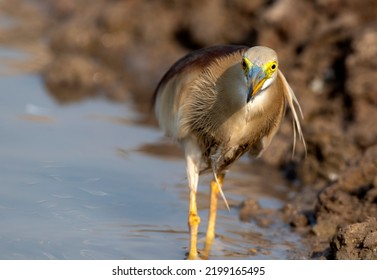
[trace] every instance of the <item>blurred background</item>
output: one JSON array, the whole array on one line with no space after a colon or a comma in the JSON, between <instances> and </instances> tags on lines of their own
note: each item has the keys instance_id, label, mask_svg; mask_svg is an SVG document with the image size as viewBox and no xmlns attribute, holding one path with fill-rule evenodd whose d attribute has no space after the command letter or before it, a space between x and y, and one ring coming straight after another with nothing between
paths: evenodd
<instances>
[{"instance_id":1,"label":"blurred background","mask_svg":"<svg viewBox=\"0 0 377 280\"><path fill-rule=\"evenodd\" d=\"M184 259L188 244L187 221L188 199L184 164L181 152L158 131L151 104L154 90L160 78L177 59L195 49L219 44L264 45L275 49L279 56L279 65L297 96L304 112L303 129L308 148L306 158L301 145L292 160L291 155L293 141L290 113L266 153L259 159L244 158L231 169L224 191L231 204L230 214L222 204L219 217L218 230L212 258L273 259L309 258L342 259L377 259L377 207L377 5L375 0L236 0L164 1L16 0L8 1L2 0L0 7L0 259ZM200 181L199 206L202 219L201 234L203 239L206 222L209 177Z\"/></svg>"}]
</instances>

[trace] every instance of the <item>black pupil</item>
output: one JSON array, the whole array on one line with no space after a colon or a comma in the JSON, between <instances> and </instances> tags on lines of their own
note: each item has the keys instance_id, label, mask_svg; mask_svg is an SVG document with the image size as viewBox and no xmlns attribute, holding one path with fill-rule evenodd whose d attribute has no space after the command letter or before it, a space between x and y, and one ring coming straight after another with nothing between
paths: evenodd
<instances>
[{"instance_id":1,"label":"black pupil","mask_svg":"<svg viewBox=\"0 0 377 280\"><path fill-rule=\"evenodd\" d=\"M246 68L246 63L243 59L242 64L243 68Z\"/></svg>"},{"instance_id":2,"label":"black pupil","mask_svg":"<svg viewBox=\"0 0 377 280\"><path fill-rule=\"evenodd\" d=\"M270 67L273 69L277 68L276 67L276 65L274 64Z\"/></svg>"}]
</instances>

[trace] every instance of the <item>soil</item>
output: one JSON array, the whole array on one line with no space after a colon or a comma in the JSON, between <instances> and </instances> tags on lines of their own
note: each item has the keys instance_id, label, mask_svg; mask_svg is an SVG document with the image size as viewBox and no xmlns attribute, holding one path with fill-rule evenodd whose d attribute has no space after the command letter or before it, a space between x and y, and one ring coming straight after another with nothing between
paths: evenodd
<instances>
[{"instance_id":1,"label":"soil","mask_svg":"<svg viewBox=\"0 0 377 280\"><path fill-rule=\"evenodd\" d=\"M26 46L35 54L30 59L30 71L39 71L51 95L60 103L76 102L89 96L103 96L117 102L132 100L137 110L141 112L140 122L146 125L156 125L150 105L154 89L160 78L172 63L191 50L217 44L265 45L274 48L279 55L279 64L293 88L302 106L304 114L303 128L308 149L306 154L301 146L292 160L291 153L293 143L290 118L284 122L279 133L261 160L285 173L288 183L295 186L297 192L280 211L285 220L311 247L311 252L304 258L323 259L377 259L377 70L377 9L375 0L324 0L306 1L284 0L188 1L118 1L62 0L36 1L25 3L18 1L4 1L1 5L2 14L20 21L1 31L0 43ZM264 218L270 215L254 201L245 201L240 208L241 219L259 218L259 222L268 224Z\"/></svg>"}]
</instances>

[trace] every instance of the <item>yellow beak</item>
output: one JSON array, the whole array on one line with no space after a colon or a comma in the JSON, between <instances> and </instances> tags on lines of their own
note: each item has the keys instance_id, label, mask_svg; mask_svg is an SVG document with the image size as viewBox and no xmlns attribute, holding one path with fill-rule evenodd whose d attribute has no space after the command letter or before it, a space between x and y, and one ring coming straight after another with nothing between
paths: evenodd
<instances>
[{"instance_id":1,"label":"yellow beak","mask_svg":"<svg viewBox=\"0 0 377 280\"><path fill-rule=\"evenodd\" d=\"M259 91L262 87L267 78L265 73L262 67L256 66L252 66L249 71L248 73L247 82L248 89L247 102L254 99L255 96Z\"/></svg>"}]
</instances>

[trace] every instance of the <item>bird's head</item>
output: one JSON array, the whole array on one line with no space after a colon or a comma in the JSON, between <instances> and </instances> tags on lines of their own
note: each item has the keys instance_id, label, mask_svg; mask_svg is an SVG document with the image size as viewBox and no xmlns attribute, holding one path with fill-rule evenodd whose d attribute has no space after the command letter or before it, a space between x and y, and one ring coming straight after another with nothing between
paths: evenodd
<instances>
[{"instance_id":1,"label":"bird's head","mask_svg":"<svg viewBox=\"0 0 377 280\"><path fill-rule=\"evenodd\" d=\"M247 102L254 99L257 94L265 89L270 86L277 76L278 62L277 56L275 51L269 48L260 46L256 46L251 48L246 51L242 58L241 64L243 69L247 85L248 91L247 98Z\"/></svg>"}]
</instances>

